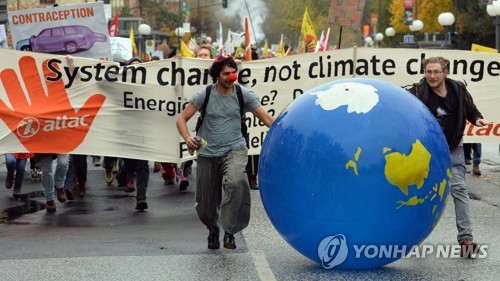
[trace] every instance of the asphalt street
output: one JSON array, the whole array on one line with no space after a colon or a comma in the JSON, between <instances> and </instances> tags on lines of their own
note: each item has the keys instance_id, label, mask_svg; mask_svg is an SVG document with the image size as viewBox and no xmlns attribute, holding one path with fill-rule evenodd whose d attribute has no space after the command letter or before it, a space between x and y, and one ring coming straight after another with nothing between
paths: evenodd
<instances>
[{"instance_id":1,"label":"asphalt street","mask_svg":"<svg viewBox=\"0 0 500 281\"><path fill-rule=\"evenodd\" d=\"M185 192L179 192L177 184L164 186L160 173L151 173L147 201L150 208L144 212L135 211L135 194L129 194L116 187L116 181L109 187L104 181L104 169L89 164L87 196L64 204L57 202L57 210L54 214L45 213L40 182L30 182L28 174L22 189L23 199L17 200L12 199L12 191L4 188L6 174L4 165L0 164L0 207L2 211L0 219L0 280L123 280L497 280L500 273L500 158L498 145L483 145L482 176L471 175L469 165L467 177L471 200L470 206L473 222L475 241L488 246L486 258L474 259L425 257L402 259L381 268L370 270L327 270L298 253L282 239L270 222L263 207L258 191L252 191L252 218L249 226L236 236L237 250L207 250L206 240L207 232L195 213L194 174L189 177L191 184ZM456 232L454 206L450 196L445 212L433 232L423 243L427 245L456 245Z\"/></svg>"}]
</instances>

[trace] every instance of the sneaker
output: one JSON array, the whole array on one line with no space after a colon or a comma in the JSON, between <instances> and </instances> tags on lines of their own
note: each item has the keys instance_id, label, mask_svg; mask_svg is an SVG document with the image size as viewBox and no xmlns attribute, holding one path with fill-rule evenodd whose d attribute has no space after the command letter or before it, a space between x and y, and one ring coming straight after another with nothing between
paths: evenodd
<instances>
[{"instance_id":1,"label":"sneaker","mask_svg":"<svg viewBox=\"0 0 500 281\"><path fill-rule=\"evenodd\" d=\"M101 162L100 161L96 159L96 160L93 161L93 165L96 167L100 167L101 166Z\"/></svg>"},{"instance_id":2,"label":"sneaker","mask_svg":"<svg viewBox=\"0 0 500 281\"><path fill-rule=\"evenodd\" d=\"M225 232L224 239L224 248L229 249L236 249L236 247L234 235L233 235L229 233Z\"/></svg>"},{"instance_id":3,"label":"sneaker","mask_svg":"<svg viewBox=\"0 0 500 281\"><path fill-rule=\"evenodd\" d=\"M5 183L5 187L8 189L11 189L13 184L14 178L14 174L12 174L8 173L6 179Z\"/></svg>"},{"instance_id":4,"label":"sneaker","mask_svg":"<svg viewBox=\"0 0 500 281\"><path fill-rule=\"evenodd\" d=\"M66 196L67 200L74 200L74 195L70 188L64 188L64 189Z\"/></svg>"},{"instance_id":5,"label":"sneaker","mask_svg":"<svg viewBox=\"0 0 500 281\"><path fill-rule=\"evenodd\" d=\"M84 185L78 184L78 194L79 198L83 198L82 199L85 197L86 193L86 187Z\"/></svg>"},{"instance_id":6,"label":"sneaker","mask_svg":"<svg viewBox=\"0 0 500 281\"><path fill-rule=\"evenodd\" d=\"M481 171L479 169L479 164L473 164L473 174L477 176L480 176L481 175Z\"/></svg>"},{"instance_id":7,"label":"sneaker","mask_svg":"<svg viewBox=\"0 0 500 281\"><path fill-rule=\"evenodd\" d=\"M66 193L64 189L62 188L56 188L56 192L57 198L60 203L63 203L67 201Z\"/></svg>"},{"instance_id":8,"label":"sneaker","mask_svg":"<svg viewBox=\"0 0 500 281\"><path fill-rule=\"evenodd\" d=\"M130 193L135 191L134 180L135 179L131 178L129 179L128 179L127 183L123 188L125 192Z\"/></svg>"},{"instance_id":9,"label":"sneaker","mask_svg":"<svg viewBox=\"0 0 500 281\"><path fill-rule=\"evenodd\" d=\"M164 185L173 185L174 183L174 178L169 178L164 181Z\"/></svg>"},{"instance_id":10,"label":"sneaker","mask_svg":"<svg viewBox=\"0 0 500 281\"><path fill-rule=\"evenodd\" d=\"M220 247L219 237L219 233L217 232L212 232L214 233L209 233L208 240L208 249L219 249Z\"/></svg>"},{"instance_id":11,"label":"sneaker","mask_svg":"<svg viewBox=\"0 0 500 281\"><path fill-rule=\"evenodd\" d=\"M20 191L21 187L17 186L15 186L13 190L13 196L16 200L17 199L21 198L21 194Z\"/></svg>"},{"instance_id":12,"label":"sneaker","mask_svg":"<svg viewBox=\"0 0 500 281\"><path fill-rule=\"evenodd\" d=\"M50 200L46 202L46 211L50 213L55 212L56 210L56 206L54 200Z\"/></svg>"},{"instance_id":13,"label":"sneaker","mask_svg":"<svg viewBox=\"0 0 500 281\"><path fill-rule=\"evenodd\" d=\"M186 190L189 185L189 181L185 179L181 180L181 181L179 185L179 190L182 191Z\"/></svg>"},{"instance_id":14,"label":"sneaker","mask_svg":"<svg viewBox=\"0 0 500 281\"><path fill-rule=\"evenodd\" d=\"M113 176L112 171L106 171L105 174L104 179L105 177L105 182L109 185L111 185L113 181Z\"/></svg>"},{"instance_id":15,"label":"sneaker","mask_svg":"<svg viewBox=\"0 0 500 281\"><path fill-rule=\"evenodd\" d=\"M33 182L37 182L41 180L41 176L42 172L40 168L35 166L30 172L31 176L31 181Z\"/></svg>"},{"instance_id":16,"label":"sneaker","mask_svg":"<svg viewBox=\"0 0 500 281\"><path fill-rule=\"evenodd\" d=\"M137 200L136 206L135 209L141 211L143 211L148 208L148 206L145 200Z\"/></svg>"},{"instance_id":17,"label":"sneaker","mask_svg":"<svg viewBox=\"0 0 500 281\"><path fill-rule=\"evenodd\" d=\"M471 159L465 159L465 163L466 165L470 165L472 163Z\"/></svg>"},{"instance_id":18,"label":"sneaker","mask_svg":"<svg viewBox=\"0 0 500 281\"><path fill-rule=\"evenodd\" d=\"M461 251L460 256L464 258L470 258L478 253L480 246L476 243L471 240L473 239L466 239L459 243L460 247L461 245Z\"/></svg>"}]
</instances>

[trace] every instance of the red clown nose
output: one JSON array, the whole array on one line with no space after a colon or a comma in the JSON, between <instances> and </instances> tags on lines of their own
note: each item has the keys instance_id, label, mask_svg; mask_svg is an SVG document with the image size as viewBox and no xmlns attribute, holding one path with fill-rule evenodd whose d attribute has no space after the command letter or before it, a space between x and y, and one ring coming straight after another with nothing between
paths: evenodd
<instances>
[{"instance_id":1,"label":"red clown nose","mask_svg":"<svg viewBox=\"0 0 500 281\"><path fill-rule=\"evenodd\" d=\"M237 80L237 74L235 73L230 73L228 76L228 80L229 82L233 82Z\"/></svg>"}]
</instances>

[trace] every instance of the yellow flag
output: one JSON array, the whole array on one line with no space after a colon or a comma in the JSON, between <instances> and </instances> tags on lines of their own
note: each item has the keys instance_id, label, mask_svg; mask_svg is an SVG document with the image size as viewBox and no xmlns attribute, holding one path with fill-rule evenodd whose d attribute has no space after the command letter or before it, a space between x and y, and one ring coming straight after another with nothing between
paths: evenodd
<instances>
[{"instance_id":1,"label":"yellow flag","mask_svg":"<svg viewBox=\"0 0 500 281\"><path fill-rule=\"evenodd\" d=\"M195 57L195 53L190 50L187 45L183 40L180 40L180 46L181 56L184 57L189 57L193 58Z\"/></svg>"},{"instance_id":2,"label":"yellow flag","mask_svg":"<svg viewBox=\"0 0 500 281\"><path fill-rule=\"evenodd\" d=\"M498 52L495 48L491 48L476 44L473 43L471 47L471 51L486 52L494 53L498 53Z\"/></svg>"},{"instance_id":3,"label":"yellow flag","mask_svg":"<svg viewBox=\"0 0 500 281\"><path fill-rule=\"evenodd\" d=\"M262 53L264 58L266 58L268 55L268 42L266 38L263 49L263 53Z\"/></svg>"},{"instance_id":4,"label":"yellow flag","mask_svg":"<svg viewBox=\"0 0 500 281\"><path fill-rule=\"evenodd\" d=\"M277 55L278 57L282 57L286 55L285 44L284 46L283 38L283 34L281 34L281 38L280 42L278 46Z\"/></svg>"},{"instance_id":5,"label":"yellow flag","mask_svg":"<svg viewBox=\"0 0 500 281\"><path fill-rule=\"evenodd\" d=\"M132 47L132 51L133 57L137 57L138 55L137 48L135 42L134 30L132 26L130 32L130 38L129 36L131 43Z\"/></svg>"},{"instance_id":6,"label":"yellow flag","mask_svg":"<svg viewBox=\"0 0 500 281\"><path fill-rule=\"evenodd\" d=\"M302 26L301 30L302 42L302 47L305 48L305 52L315 52L317 41L316 34L310 18L307 11L307 7L306 9L303 18Z\"/></svg>"}]
</instances>

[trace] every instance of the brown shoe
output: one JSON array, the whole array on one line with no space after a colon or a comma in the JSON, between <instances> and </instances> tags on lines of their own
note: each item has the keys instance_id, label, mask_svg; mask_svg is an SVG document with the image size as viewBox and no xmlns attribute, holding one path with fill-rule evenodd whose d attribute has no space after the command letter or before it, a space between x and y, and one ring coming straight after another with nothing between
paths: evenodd
<instances>
[{"instance_id":1,"label":"brown shoe","mask_svg":"<svg viewBox=\"0 0 500 281\"><path fill-rule=\"evenodd\" d=\"M67 197L65 192L63 188L56 188L56 192L58 201L61 203L63 203L67 201Z\"/></svg>"},{"instance_id":2,"label":"brown shoe","mask_svg":"<svg viewBox=\"0 0 500 281\"><path fill-rule=\"evenodd\" d=\"M481 175L481 171L479 169L479 164L473 164L473 174L477 176L480 176Z\"/></svg>"},{"instance_id":3,"label":"brown shoe","mask_svg":"<svg viewBox=\"0 0 500 281\"><path fill-rule=\"evenodd\" d=\"M51 213L56 211L56 206L54 200L50 200L46 202L46 211Z\"/></svg>"},{"instance_id":4,"label":"brown shoe","mask_svg":"<svg viewBox=\"0 0 500 281\"><path fill-rule=\"evenodd\" d=\"M74 195L72 191L70 191L72 190L68 188L64 188L65 194L66 194L66 198L69 200L74 200Z\"/></svg>"},{"instance_id":5,"label":"brown shoe","mask_svg":"<svg viewBox=\"0 0 500 281\"><path fill-rule=\"evenodd\" d=\"M13 192L13 196L16 200L17 199L21 198L21 194L20 191L21 187L17 186L14 186Z\"/></svg>"},{"instance_id":6,"label":"brown shoe","mask_svg":"<svg viewBox=\"0 0 500 281\"><path fill-rule=\"evenodd\" d=\"M464 258L470 258L474 255L478 253L479 249L480 246L476 243L471 240L473 239L466 239L461 242L460 241L461 251L460 256Z\"/></svg>"},{"instance_id":7,"label":"brown shoe","mask_svg":"<svg viewBox=\"0 0 500 281\"><path fill-rule=\"evenodd\" d=\"M82 199L85 197L86 193L86 187L84 185L80 185L79 183L78 188L78 194L79 198L83 198Z\"/></svg>"}]
</instances>

